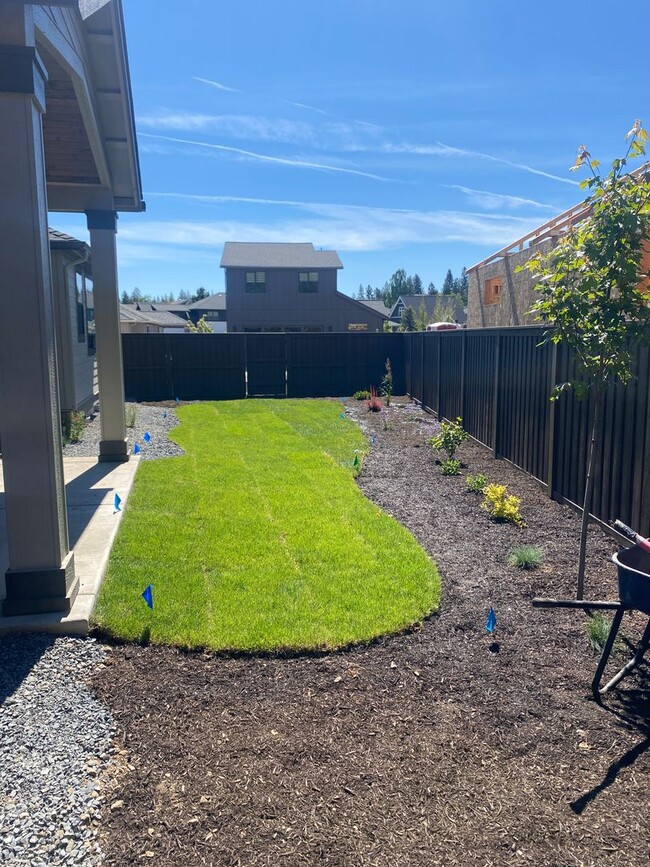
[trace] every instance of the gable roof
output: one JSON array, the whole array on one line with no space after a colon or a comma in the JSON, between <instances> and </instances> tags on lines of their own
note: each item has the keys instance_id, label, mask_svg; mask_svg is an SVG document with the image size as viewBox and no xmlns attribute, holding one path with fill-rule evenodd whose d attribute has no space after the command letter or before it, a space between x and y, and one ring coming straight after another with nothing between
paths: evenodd
<instances>
[{"instance_id":1,"label":"gable roof","mask_svg":"<svg viewBox=\"0 0 650 867\"><path fill-rule=\"evenodd\" d=\"M220 267L227 268L330 268L340 269L344 267L335 251L315 250L312 243L263 243L241 242L225 242Z\"/></svg>"},{"instance_id":2,"label":"gable roof","mask_svg":"<svg viewBox=\"0 0 650 867\"><path fill-rule=\"evenodd\" d=\"M160 327L165 327L184 328L187 320L169 311L155 310L143 311L136 308L135 305L124 305L120 304L120 321L138 322L156 325Z\"/></svg>"},{"instance_id":3,"label":"gable roof","mask_svg":"<svg viewBox=\"0 0 650 867\"><path fill-rule=\"evenodd\" d=\"M358 302L370 308L379 313L386 318L390 316L391 309L386 306L383 301L379 300L357 299L353 299L360 301Z\"/></svg>"},{"instance_id":4,"label":"gable roof","mask_svg":"<svg viewBox=\"0 0 650 867\"><path fill-rule=\"evenodd\" d=\"M223 291L219 293L215 293L205 298L189 304L186 309L205 310L226 310L226 295Z\"/></svg>"},{"instance_id":5,"label":"gable roof","mask_svg":"<svg viewBox=\"0 0 650 867\"><path fill-rule=\"evenodd\" d=\"M434 295L405 295L399 296L390 312L390 319L400 319L396 311L401 302L405 307L410 307L417 313L423 306L426 311L428 318L433 322L435 318L439 318L439 313L440 309L449 305L450 301L453 306L453 315L456 321L462 323L466 321L466 316L465 309L455 296L450 296L438 294Z\"/></svg>"}]
</instances>

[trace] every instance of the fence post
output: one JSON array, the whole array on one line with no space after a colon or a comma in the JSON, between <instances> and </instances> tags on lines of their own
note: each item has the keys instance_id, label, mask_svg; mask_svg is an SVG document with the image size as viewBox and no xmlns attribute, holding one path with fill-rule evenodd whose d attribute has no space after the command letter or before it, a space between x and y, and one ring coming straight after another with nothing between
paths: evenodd
<instances>
[{"instance_id":1,"label":"fence post","mask_svg":"<svg viewBox=\"0 0 650 867\"><path fill-rule=\"evenodd\" d=\"M461 362L461 379L460 414L464 425L466 420L465 406L466 384L465 380L466 378L466 354L467 350L466 343L466 329L461 332L462 347Z\"/></svg>"},{"instance_id":2,"label":"fence post","mask_svg":"<svg viewBox=\"0 0 650 867\"><path fill-rule=\"evenodd\" d=\"M547 491L549 498L553 499L554 478L555 470L554 463L556 415L556 401L549 401L549 405L547 420L547 441L546 445L547 453L547 481L548 487ZM557 383L558 344L552 343L551 353L549 397Z\"/></svg>"},{"instance_id":3,"label":"fence post","mask_svg":"<svg viewBox=\"0 0 650 867\"><path fill-rule=\"evenodd\" d=\"M174 394L173 358L172 351L171 335L167 334L165 338L164 347L164 355L166 367L166 377L167 383L168 399L173 400L177 395Z\"/></svg>"},{"instance_id":4,"label":"fence post","mask_svg":"<svg viewBox=\"0 0 650 867\"><path fill-rule=\"evenodd\" d=\"M494 363L493 380L492 422L492 450L494 459L499 457L498 443L499 429L499 396L500 378L501 356L501 343L502 337L500 329L496 336L495 359Z\"/></svg>"},{"instance_id":5,"label":"fence post","mask_svg":"<svg viewBox=\"0 0 650 867\"><path fill-rule=\"evenodd\" d=\"M437 412L438 421L442 418L441 407L441 385L442 377L441 362L442 356L441 352L442 338L439 332L436 334L437 346L437 372L436 395L436 406L431 408Z\"/></svg>"}]
</instances>

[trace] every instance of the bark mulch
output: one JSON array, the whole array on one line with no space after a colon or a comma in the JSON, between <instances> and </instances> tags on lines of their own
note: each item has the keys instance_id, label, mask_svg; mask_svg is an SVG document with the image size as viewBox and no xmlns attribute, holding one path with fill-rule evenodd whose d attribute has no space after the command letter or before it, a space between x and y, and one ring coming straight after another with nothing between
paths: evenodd
<instances>
[{"instance_id":1,"label":"bark mulch","mask_svg":"<svg viewBox=\"0 0 650 867\"><path fill-rule=\"evenodd\" d=\"M549 500L535 481L471 441L460 448L466 474L483 472L521 496L526 529L491 522L479 508L480 498L465 490L465 478L442 478L427 442L438 423L402 398L378 417L355 403L349 410L376 439L358 481L366 495L408 527L440 567L444 592L439 612L414 631L341 653L293 658L226 658L159 647L114 647L94 686L110 707L119 725L123 767L110 785L110 801L124 801L106 812L102 832L107 865L315 865L381 867L416 865L584 865L640 865L650 863L649 791L650 787L650 680L647 667L625 680L600 708L588 690L598 660L586 639L584 613L531 608L533 595L574 596L580 518L570 509ZM608 561L616 545L596 527L589 530L587 597L617 599L615 568ZM509 549L521 542L540 545L545 556L543 568L528 573L506 565ZM638 638L646 618L627 614L623 629L630 641ZM499 620L495 636L486 634L485 619L492 604ZM631 654L624 646L612 667Z\"/></svg>"}]
</instances>

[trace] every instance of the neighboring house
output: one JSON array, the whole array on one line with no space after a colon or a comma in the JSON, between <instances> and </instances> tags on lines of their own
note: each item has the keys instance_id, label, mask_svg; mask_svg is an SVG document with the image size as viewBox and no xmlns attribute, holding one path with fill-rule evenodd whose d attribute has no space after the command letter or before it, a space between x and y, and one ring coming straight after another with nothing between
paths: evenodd
<instances>
[{"instance_id":1,"label":"neighboring house","mask_svg":"<svg viewBox=\"0 0 650 867\"><path fill-rule=\"evenodd\" d=\"M128 305L120 305L120 327L121 333L183 333L186 329L188 319L174 312L156 309L155 305L144 305L152 309L142 310L140 304L132 304Z\"/></svg>"},{"instance_id":2,"label":"neighboring house","mask_svg":"<svg viewBox=\"0 0 650 867\"><path fill-rule=\"evenodd\" d=\"M421 295L403 295L398 298L390 311L389 318L391 325L394 329L401 325L403 310L410 306L416 314L423 308L426 312L428 323L436 322L448 319L462 325L468 320L465 310L456 297L438 294L434 295Z\"/></svg>"},{"instance_id":3,"label":"neighboring house","mask_svg":"<svg viewBox=\"0 0 650 867\"><path fill-rule=\"evenodd\" d=\"M385 321L389 319L391 310L380 300L375 300L359 299L360 303L370 308L381 315Z\"/></svg>"},{"instance_id":4,"label":"neighboring house","mask_svg":"<svg viewBox=\"0 0 650 867\"><path fill-rule=\"evenodd\" d=\"M206 298L188 304L186 309L192 322L196 324L201 317L205 316L206 321L215 333L225 333L227 329L226 293L225 292L215 293Z\"/></svg>"},{"instance_id":5,"label":"neighboring house","mask_svg":"<svg viewBox=\"0 0 650 867\"><path fill-rule=\"evenodd\" d=\"M349 331L380 332L383 328L384 315L353 299L337 290L337 273L343 266L336 251L315 250L311 243L262 243L226 242L220 264L225 270L228 332L334 332Z\"/></svg>"},{"instance_id":6,"label":"neighboring house","mask_svg":"<svg viewBox=\"0 0 650 867\"><path fill-rule=\"evenodd\" d=\"M548 253L561 235L589 214L588 208L581 204L571 208L478 263L467 269L468 281L468 328L533 325L538 324L529 312L538 295L534 290L535 281L527 270L519 271L521 267L537 252Z\"/></svg>"},{"instance_id":7,"label":"neighboring house","mask_svg":"<svg viewBox=\"0 0 650 867\"><path fill-rule=\"evenodd\" d=\"M50 228L49 237L57 353L57 366L60 406L61 412L83 411L90 412L98 398L96 359L95 320L90 253L90 247L84 242Z\"/></svg>"}]
</instances>

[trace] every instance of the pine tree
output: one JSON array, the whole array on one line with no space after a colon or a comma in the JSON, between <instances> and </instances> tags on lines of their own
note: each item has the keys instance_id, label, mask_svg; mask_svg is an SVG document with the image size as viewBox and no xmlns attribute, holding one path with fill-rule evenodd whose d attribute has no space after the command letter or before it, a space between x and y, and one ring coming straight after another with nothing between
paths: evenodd
<instances>
[{"instance_id":1,"label":"pine tree","mask_svg":"<svg viewBox=\"0 0 650 867\"><path fill-rule=\"evenodd\" d=\"M419 295L423 294L423 287L422 280L416 272L412 279L412 294Z\"/></svg>"},{"instance_id":2,"label":"pine tree","mask_svg":"<svg viewBox=\"0 0 650 867\"><path fill-rule=\"evenodd\" d=\"M401 323L400 330L403 331L412 332L416 330L415 314L412 307L408 306L402 310L401 317Z\"/></svg>"},{"instance_id":3,"label":"pine tree","mask_svg":"<svg viewBox=\"0 0 650 867\"><path fill-rule=\"evenodd\" d=\"M121 294L121 296L120 303L125 305L130 303L131 299L128 292L124 289Z\"/></svg>"},{"instance_id":4,"label":"pine tree","mask_svg":"<svg viewBox=\"0 0 650 867\"><path fill-rule=\"evenodd\" d=\"M433 282L429 282L427 289L427 294L430 295L437 295L438 291Z\"/></svg>"},{"instance_id":5,"label":"pine tree","mask_svg":"<svg viewBox=\"0 0 650 867\"><path fill-rule=\"evenodd\" d=\"M453 293L455 289L455 283L451 269L448 270L443 283L442 292L443 295L449 295Z\"/></svg>"}]
</instances>

